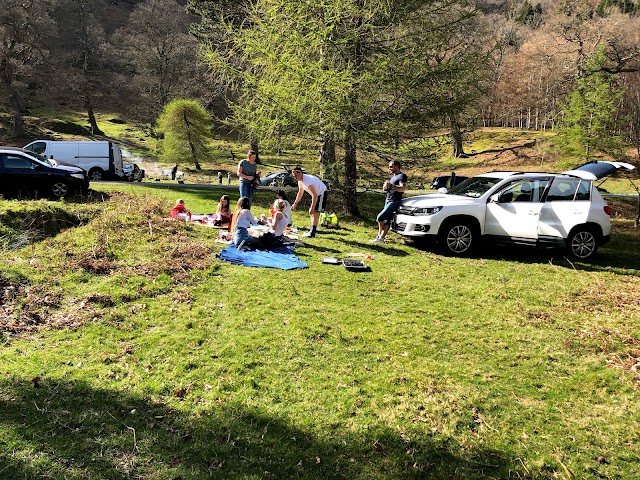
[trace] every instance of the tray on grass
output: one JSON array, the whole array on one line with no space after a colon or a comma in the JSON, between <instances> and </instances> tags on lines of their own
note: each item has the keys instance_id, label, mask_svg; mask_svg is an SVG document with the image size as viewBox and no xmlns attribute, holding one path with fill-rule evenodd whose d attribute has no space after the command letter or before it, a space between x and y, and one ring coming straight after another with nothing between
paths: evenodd
<instances>
[{"instance_id":1,"label":"tray on grass","mask_svg":"<svg viewBox=\"0 0 640 480\"><path fill-rule=\"evenodd\" d=\"M340 263L340 259L339 259L335 257L325 257L322 259L322 263L327 264L337 265Z\"/></svg>"},{"instance_id":2,"label":"tray on grass","mask_svg":"<svg viewBox=\"0 0 640 480\"><path fill-rule=\"evenodd\" d=\"M369 268L364 264L365 263L361 260L351 259L343 259L342 261L342 265L348 270L365 270Z\"/></svg>"}]
</instances>

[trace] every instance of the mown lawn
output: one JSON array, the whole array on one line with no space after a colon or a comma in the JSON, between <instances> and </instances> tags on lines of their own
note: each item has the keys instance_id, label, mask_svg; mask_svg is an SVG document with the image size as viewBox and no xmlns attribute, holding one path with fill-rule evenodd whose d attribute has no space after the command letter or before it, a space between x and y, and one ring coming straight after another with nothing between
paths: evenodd
<instances>
[{"instance_id":1,"label":"mown lawn","mask_svg":"<svg viewBox=\"0 0 640 480\"><path fill-rule=\"evenodd\" d=\"M293 271L248 268L222 263L214 257L223 246L214 242L216 231L164 218L178 196L195 212L211 212L222 191L144 185L95 187L103 193L89 203L0 201L0 346L0 478L141 479L261 479L265 478L428 479L640 479L640 278L640 239L627 210L620 208L614 238L590 263L570 262L559 252L486 250L471 260L445 257L430 249L417 249L396 237L384 246L368 244L375 231L372 220L383 199L372 195L362 200L365 219L340 218L340 229L324 230L296 253L310 268ZM321 257L372 254L369 272L356 273L321 263ZM260 192L254 213L265 212L272 192ZM298 226L307 227L304 207L293 218Z\"/></svg>"}]
</instances>

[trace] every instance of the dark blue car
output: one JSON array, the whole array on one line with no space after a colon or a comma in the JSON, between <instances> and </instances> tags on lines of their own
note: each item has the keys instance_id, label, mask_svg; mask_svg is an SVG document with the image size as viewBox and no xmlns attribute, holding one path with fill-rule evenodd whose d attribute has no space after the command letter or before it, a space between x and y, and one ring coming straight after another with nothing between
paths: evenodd
<instances>
[{"instance_id":1,"label":"dark blue car","mask_svg":"<svg viewBox=\"0 0 640 480\"><path fill-rule=\"evenodd\" d=\"M23 149L8 147L0 147L0 193L6 197L62 198L77 193L86 193L89 188L89 180L85 171L76 166L64 165L53 166L45 157Z\"/></svg>"}]
</instances>

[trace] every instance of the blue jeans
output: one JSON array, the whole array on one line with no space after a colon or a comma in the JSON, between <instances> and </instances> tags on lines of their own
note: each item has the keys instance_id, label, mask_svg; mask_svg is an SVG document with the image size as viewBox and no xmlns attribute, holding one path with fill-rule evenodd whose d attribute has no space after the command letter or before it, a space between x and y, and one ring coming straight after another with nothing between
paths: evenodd
<instances>
[{"instance_id":1,"label":"blue jeans","mask_svg":"<svg viewBox=\"0 0 640 480\"><path fill-rule=\"evenodd\" d=\"M258 240L253 237L248 233L248 229L243 227L236 227L233 233L233 243L238 246L244 242L246 246Z\"/></svg>"},{"instance_id":2,"label":"blue jeans","mask_svg":"<svg viewBox=\"0 0 640 480\"><path fill-rule=\"evenodd\" d=\"M401 201L397 201L393 202L386 202L384 207L382 211L378 215L376 220L379 222L383 222L386 224L388 224L400 206Z\"/></svg>"},{"instance_id":3,"label":"blue jeans","mask_svg":"<svg viewBox=\"0 0 640 480\"><path fill-rule=\"evenodd\" d=\"M251 182L243 180L240 181L239 190L240 196L250 198L248 199L253 200L255 193L255 189L252 187Z\"/></svg>"}]
</instances>

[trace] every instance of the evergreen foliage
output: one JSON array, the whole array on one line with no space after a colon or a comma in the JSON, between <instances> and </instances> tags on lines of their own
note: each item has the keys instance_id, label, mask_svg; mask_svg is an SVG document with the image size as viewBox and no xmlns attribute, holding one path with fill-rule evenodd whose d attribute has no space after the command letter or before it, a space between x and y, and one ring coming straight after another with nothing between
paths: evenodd
<instances>
[{"instance_id":1,"label":"evergreen foliage","mask_svg":"<svg viewBox=\"0 0 640 480\"><path fill-rule=\"evenodd\" d=\"M615 86L613 76L600 69L606 60L604 49L599 49L587 63L586 70L578 80L576 88L570 93L566 102L562 106L560 122L561 126L558 137L558 142L563 153L573 156L581 157L586 161L590 161L595 150L614 156L619 155L623 145L620 135L615 135L618 109L624 92Z\"/></svg>"},{"instance_id":2,"label":"evergreen foliage","mask_svg":"<svg viewBox=\"0 0 640 480\"><path fill-rule=\"evenodd\" d=\"M330 136L343 151L343 157L333 168L334 189L340 189L344 197L346 210L353 214L358 213L355 191L357 172L356 153L358 149L383 144L397 145L403 137L420 135L429 123L463 110L474 96L483 70L480 66L482 56L478 37L468 33L475 30L473 6L465 0L378 1L346 0L314 3L279 0L258 0L242 25L225 24L229 33L223 44L210 49L208 59L214 70L238 91L237 100L233 104L233 123L263 142L276 141L291 134L321 142Z\"/></svg>"},{"instance_id":3,"label":"evergreen foliage","mask_svg":"<svg viewBox=\"0 0 640 480\"><path fill-rule=\"evenodd\" d=\"M208 141L212 125L212 118L198 102L192 100L178 99L167 104L157 121L159 132L163 133L164 137L161 143L160 157L163 161L171 163L187 160L193 162L196 168L201 169L199 161L204 161L211 157L208 145Z\"/></svg>"},{"instance_id":4,"label":"evergreen foliage","mask_svg":"<svg viewBox=\"0 0 640 480\"><path fill-rule=\"evenodd\" d=\"M534 6L527 0L522 6L520 10L516 19L518 22L534 29L538 28L542 22L542 18L543 10L542 6L539 2Z\"/></svg>"}]
</instances>

